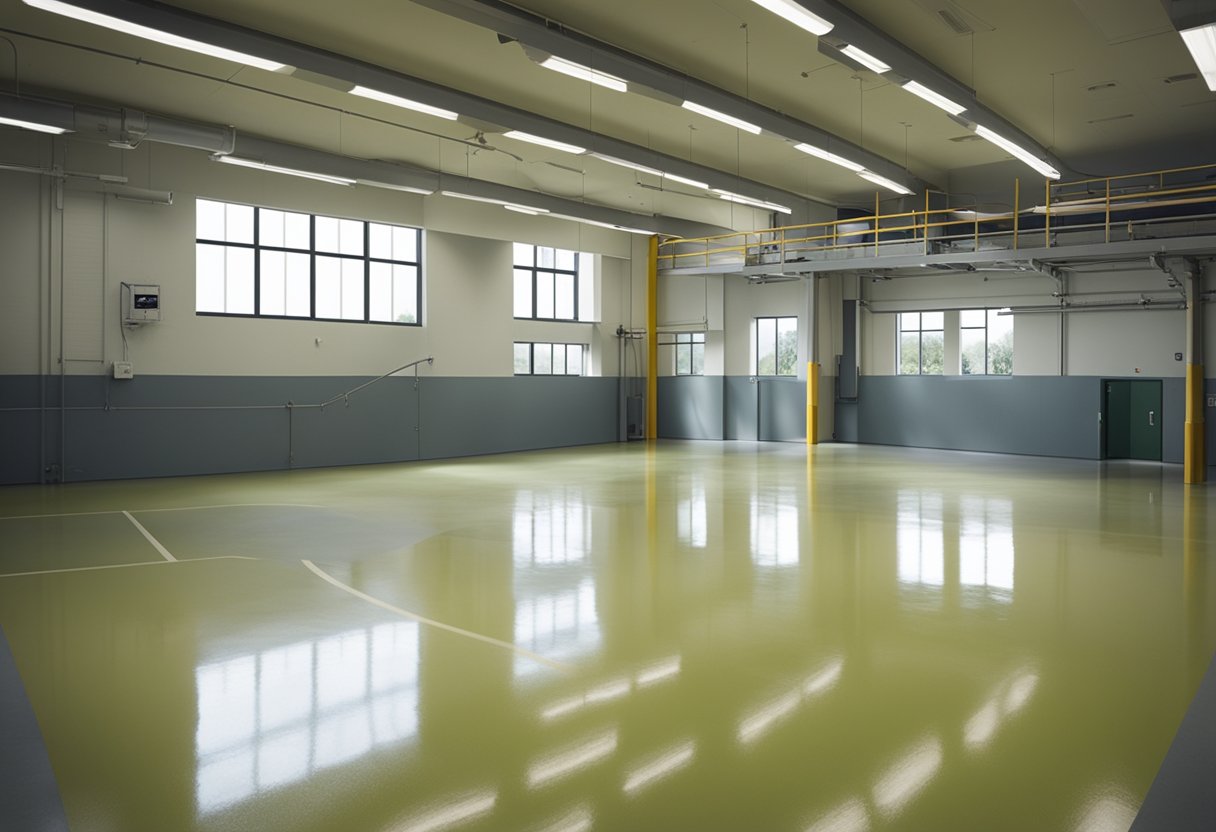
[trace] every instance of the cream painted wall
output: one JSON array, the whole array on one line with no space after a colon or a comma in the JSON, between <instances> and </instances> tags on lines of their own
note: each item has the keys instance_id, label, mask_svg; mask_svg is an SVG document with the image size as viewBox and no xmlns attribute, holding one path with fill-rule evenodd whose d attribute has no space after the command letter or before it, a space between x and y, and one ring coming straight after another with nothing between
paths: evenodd
<instances>
[{"instance_id":1,"label":"cream painted wall","mask_svg":"<svg viewBox=\"0 0 1216 832\"><path fill-rule=\"evenodd\" d=\"M61 252L60 180L31 173L0 172L0 281L6 296L0 307L0 374L58 373L60 288L64 261L68 264L66 355L91 359L67 362L67 373L100 374L123 355L119 308L121 282L160 284L163 321L126 331L128 356L137 374L220 375L375 375L416 358L435 355L434 374L449 376L508 376L512 374L512 340L588 343L594 373L613 376L617 371L616 327L645 324L645 238L564 221L513 214L493 206L436 196L426 197L367 187L350 188L211 163L204 154L157 144L130 151L0 129L0 162L127 176L133 186L174 191L174 205L155 205L73 192L82 180L67 180L68 226ZM198 197L424 227L424 327L203 316L194 314L194 201ZM564 324L513 320L512 311L511 244L515 240L598 253L600 323ZM79 263L100 263L100 287L73 271ZM97 241L83 240L80 230L94 221L103 232ZM87 342L74 352L72 342L79 337Z\"/></svg>"}]
</instances>

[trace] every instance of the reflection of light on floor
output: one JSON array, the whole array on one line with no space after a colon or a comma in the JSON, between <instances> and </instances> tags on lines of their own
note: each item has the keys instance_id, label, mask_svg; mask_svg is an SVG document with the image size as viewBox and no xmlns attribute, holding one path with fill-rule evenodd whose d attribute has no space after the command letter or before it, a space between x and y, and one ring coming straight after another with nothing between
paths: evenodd
<instances>
[{"instance_id":1,"label":"reflection of light on floor","mask_svg":"<svg viewBox=\"0 0 1216 832\"><path fill-rule=\"evenodd\" d=\"M591 547L591 522L590 507L584 503L581 489L563 488L545 492L521 491L517 493L513 516L513 551L516 562L521 564L550 565L579 562L585 558Z\"/></svg>"},{"instance_id":2,"label":"reflection of light on floor","mask_svg":"<svg viewBox=\"0 0 1216 832\"><path fill-rule=\"evenodd\" d=\"M793 489L781 489L775 494L766 496L762 499L758 494L751 497L751 548L753 560L758 566L782 566L797 565L799 561L799 520L798 507Z\"/></svg>"},{"instance_id":3,"label":"reflection of light on floor","mask_svg":"<svg viewBox=\"0 0 1216 832\"><path fill-rule=\"evenodd\" d=\"M498 793L488 790L479 792L463 794L452 798L439 807L392 827L391 832L438 832L471 821L492 811L496 803Z\"/></svg>"},{"instance_id":4,"label":"reflection of light on floor","mask_svg":"<svg viewBox=\"0 0 1216 832\"><path fill-rule=\"evenodd\" d=\"M1025 706L1037 687L1039 677L1033 671L1022 670L1000 683L993 694L965 724L963 734L964 743L969 750L974 751L980 750L990 742L1003 724Z\"/></svg>"},{"instance_id":5,"label":"reflection of light on floor","mask_svg":"<svg viewBox=\"0 0 1216 832\"><path fill-rule=\"evenodd\" d=\"M920 491L900 490L897 499L897 543L899 579L901 583L941 586L944 581L944 555L942 521L943 499L941 493L928 493Z\"/></svg>"},{"instance_id":6,"label":"reflection of light on floor","mask_svg":"<svg viewBox=\"0 0 1216 832\"><path fill-rule=\"evenodd\" d=\"M1090 801L1074 832L1127 832L1136 817L1137 809L1131 797L1115 793L1104 794Z\"/></svg>"},{"instance_id":7,"label":"reflection of light on floor","mask_svg":"<svg viewBox=\"0 0 1216 832\"><path fill-rule=\"evenodd\" d=\"M614 729L601 735L559 752L549 754L531 765L527 772L527 785L529 789L538 788L603 760L615 752L618 744L618 731Z\"/></svg>"},{"instance_id":8,"label":"reflection of light on floor","mask_svg":"<svg viewBox=\"0 0 1216 832\"><path fill-rule=\"evenodd\" d=\"M871 828L867 810L860 800L853 798L830 811L811 825L805 832L866 832Z\"/></svg>"},{"instance_id":9,"label":"reflection of light on floor","mask_svg":"<svg viewBox=\"0 0 1216 832\"><path fill-rule=\"evenodd\" d=\"M986 587L994 599L1006 601L1011 600L1014 583L1014 540L1012 526L1012 504L1010 500L964 497L960 501L959 578L961 586Z\"/></svg>"},{"instance_id":10,"label":"reflection of light on floor","mask_svg":"<svg viewBox=\"0 0 1216 832\"><path fill-rule=\"evenodd\" d=\"M839 679L843 668L843 659L835 658L811 675L796 688L771 700L764 705L746 715L741 721L737 730L737 740L747 746L767 735L781 720L790 715L804 702L831 689Z\"/></svg>"},{"instance_id":11,"label":"reflection of light on floor","mask_svg":"<svg viewBox=\"0 0 1216 832\"><path fill-rule=\"evenodd\" d=\"M884 815L892 815L905 805L930 783L940 768L943 758L942 746L938 737L931 737L914 748L898 760L879 778L873 789L874 804Z\"/></svg>"},{"instance_id":12,"label":"reflection of light on floor","mask_svg":"<svg viewBox=\"0 0 1216 832\"><path fill-rule=\"evenodd\" d=\"M677 506L677 539L692 547L703 548L707 545L707 509L704 482L700 474L693 474L689 486L687 498L681 497Z\"/></svg>"},{"instance_id":13,"label":"reflection of light on floor","mask_svg":"<svg viewBox=\"0 0 1216 832\"><path fill-rule=\"evenodd\" d=\"M644 764L636 768L627 775L623 788L625 794L632 794L668 777L691 763L695 755L695 741L688 740L663 752Z\"/></svg>"},{"instance_id":14,"label":"reflection of light on floor","mask_svg":"<svg viewBox=\"0 0 1216 832\"><path fill-rule=\"evenodd\" d=\"M593 826L593 814L587 806L580 806L553 822L541 828L538 832L589 832Z\"/></svg>"},{"instance_id":15,"label":"reflection of light on floor","mask_svg":"<svg viewBox=\"0 0 1216 832\"><path fill-rule=\"evenodd\" d=\"M598 646L600 641L594 581L588 577L571 589L528 597L517 601L515 619L515 645L553 659L561 659L586 652ZM517 657L514 664L515 677L522 677L542 669L542 665L525 657Z\"/></svg>"},{"instance_id":16,"label":"reflection of light on floor","mask_svg":"<svg viewBox=\"0 0 1216 832\"><path fill-rule=\"evenodd\" d=\"M547 722L565 716L588 706L614 700L629 694L634 689L642 689L676 677L680 671L681 657L677 656L646 668L635 675L632 685L628 678L621 678L598 685L581 694L577 694L554 702L542 709L540 713L541 720Z\"/></svg>"},{"instance_id":17,"label":"reflection of light on floor","mask_svg":"<svg viewBox=\"0 0 1216 832\"><path fill-rule=\"evenodd\" d=\"M418 624L399 621L344 633L316 641L302 642L199 666L195 673L198 698L196 800L200 814L211 813L262 792L302 780L311 773L358 758L375 747L401 741L418 733Z\"/></svg>"}]
</instances>

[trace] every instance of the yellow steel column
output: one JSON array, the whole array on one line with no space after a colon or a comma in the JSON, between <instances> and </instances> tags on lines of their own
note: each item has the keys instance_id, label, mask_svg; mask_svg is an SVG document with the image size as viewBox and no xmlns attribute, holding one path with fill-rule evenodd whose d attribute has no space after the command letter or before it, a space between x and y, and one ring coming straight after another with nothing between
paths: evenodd
<instances>
[{"instance_id":1,"label":"yellow steel column","mask_svg":"<svg viewBox=\"0 0 1216 832\"><path fill-rule=\"evenodd\" d=\"M1194 263L1188 280L1187 329L1187 365L1184 437L1184 484L1199 484L1206 482L1206 466L1204 395L1204 336L1202 294L1204 266Z\"/></svg>"},{"instance_id":2,"label":"yellow steel column","mask_svg":"<svg viewBox=\"0 0 1216 832\"><path fill-rule=\"evenodd\" d=\"M810 361L807 365L807 390L806 413L806 440L808 445L818 444L819 438L819 386L820 366L818 362Z\"/></svg>"},{"instance_id":3,"label":"yellow steel column","mask_svg":"<svg viewBox=\"0 0 1216 832\"><path fill-rule=\"evenodd\" d=\"M658 359L657 348L658 344L657 323L657 271L658 235L649 237L648 249L647 282L647 354L646 437L647 441L657 440L658 407L657 396Z\"/></svg>"}]
</instances>

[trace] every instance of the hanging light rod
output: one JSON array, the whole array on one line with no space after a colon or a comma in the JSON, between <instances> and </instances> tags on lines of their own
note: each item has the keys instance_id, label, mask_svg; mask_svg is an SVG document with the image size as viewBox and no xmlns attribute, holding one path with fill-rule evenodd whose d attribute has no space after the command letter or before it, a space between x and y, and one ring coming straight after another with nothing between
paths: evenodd
<instances>
[{"instance_id":1,"label":"hanging light rod","mask_svg":"<svg viewBox=\"0 0 1216 832\"><path fill-rule=\"evenodd\" d=\"M816 36L826 35L834 28L834 24L808 10L792 0L751 0L756 4L794 24Z\"/></svg>"},{"instance_id":2,"label":"hanging light rod","mask_svg":"<svg viewBox=\"0 0 1216 832\"><path fill-rule=\"evenodd\" d=\"M586 152L585 148L575 145L515 130L511 130L503 133L505 137L573 154L582 154Z\"/></svg>"},{"instance_id":3,"label":"hanging light rod","mask_svg":"<svg viewBox=\"0 0 1216 832\"><path fill-rule=\"evenodd\" d=\"M745 131L755 135L761 134L761 127L744 120L713 109L686 99L682 104L683 108Z\"/></svg>"},{"instance_id":4,"label":"hanging light rod","mask_svg":"<svg viewBox=\"0 0 1216 832\"><path fill-rule=\"evenodd\" d=\"M557 56L551 56L541 62L539 66L619 92L628 92L628 83L617 77Z\"/></svg>"},{"instance_id":5,"label":"hanging light rod","mask_svg":"<svg viewBox=\"0 0 1216 832\"><path fill-rule=\"evenodd\" d=\"M459 117L458 113L373 89L357 85L348 91L353 95L385 103L406 109L431 115L448 120L455 120Z\"/></svg>"},{"instance_id":6,"label":"hanging light rod","mask_svg":"<svg viewBox=\"0 0 1216 832\"><path fill-rule=\"evenodd\" d=\"M903 89L925 100L952 115L956 116L966 111L967 108L934 91L914 80L911 80L902 85Z\"/></svg>"},{"instance_id":7,"label":"hanging light rod","mask_svg":"<svg viewBox=\"0 0 1216 832\"><path fill-rule=\"evenodd\" d=\"M282 71L289 68L284 64L145 26L57 0L22 0L26 5L74 19L166 45L274 72Z\"/></svg>"},{"instance_id":8,"label":"hanging light rod","mask_svg":"<svg viewBox=\"0 0 1216 832\"><path fill-rule=\"evenodd\" d=\"M858 174L864 179L902 195L911 195L913 191L899 183L872 172L863 170Z\"/></svg>"},{"instance_id":9,"label":"hanging light rod","mask_svg":"<svg viewBox=\"0 0 1216 832\"><path fill-rule=\"evenodd\" d=\"M795 145L796 149L802 152L825 160L858 173L864 170L864 166L851 161L838 155L806 143L800 143Z\"/></svg>"},{"instance_id":10,"label":"hanging light rod","mask_svg":"<svg viewBox=\"0 0 1216 832\"><path fill-rule=\"evenodd\" d=\"M68 132L67 128L46 124L7 117L0 116L0 125L5 125L33 131L59 135Z\"/></svg>"},{"instance_id":11,"label":"hanging light rod","mask_svg":"<svg viewBox=\"0 0 1216 832\"><path fill-rule=\"evenodd\" d=\"M991 143L1005 150L1049 179L1061 179L1061 173L1046 161L1039 158L1020 146L978 123L975 127L975 133Z\"/></svg>"},{"instance_id":12,"label":"hanging light rod","mask_svg":"<svg viewBox=\"0 0 1216 832\"><path fill-rule=\"evenodd\" d=\"M846 44L838 50L851 59L874 72L878 74L883 74L890 71L891 67L887 64L870 54L851 44Z\"/></svg>"},{"instance_id":13,"label":"hanging light rod","mask_svg":"<svg viewBox=\"0 0 1216 832\"><path fill-rule=\"evenodd\" d=\"M590 155L605 162L660 178L664 178L702 189L708 189L710 185L706 183L672 174L647 166L599 153L591 153Z\"/></svg>"},{"instance_id":14,"label":"hanging light rod","mask_svg":"<svg viewBox=\"0 0 1216 832\"><path fill-rule=\"evenodd\" d=\"M262 161L229 155L212 155L212 160L227 164L294 176L345 186L352 186L356 184L356 180L354 179L270 164Z\"/></svg>"},{"instance_id":15,"label":"hanging light rod","mask_svg":"<svg viewBox=\"0 0 1216 832\"><path fill-rule=\"evenodd\" d=\"M751 198L726 190L714 188L710 190L722 199L735 203L757 208L763 208L784 214L791 214L793 210L786 206L771 202Z\"/></svg>"}]
</instances>

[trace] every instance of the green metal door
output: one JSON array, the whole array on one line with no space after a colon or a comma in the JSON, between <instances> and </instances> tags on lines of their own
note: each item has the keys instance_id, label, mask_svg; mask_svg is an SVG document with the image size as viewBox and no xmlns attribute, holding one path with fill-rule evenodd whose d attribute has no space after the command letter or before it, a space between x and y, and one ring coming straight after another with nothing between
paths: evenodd
<instances>
[{"instance_id":1,"label":"green metal door","mask_svg":"<svg viewBox=\"0 0 1216 832\"><path fill-rule=\"evenodd\" d=\"M1105 405L1104 409L1105 441L1105 458L1117 459L1129 458L1131 447L1131 426L1130 422L1131 382L1118 380L1105 381Z\"/></svg>"},{"instance_id":2,"label":"green metal door","mask_svg":"<svg viewBox=\"0 0 1216 832\"><path fill-rule=\"evenodd\" d=\"M1161 416L1162 386L1160 381L1130 381L1130 444L1129 457L1135 459L1160 461L1162 457L1162 420Z\"/></svg>"}]
</instances>

